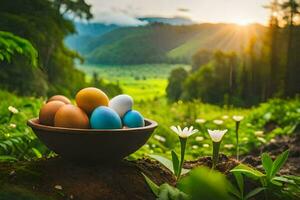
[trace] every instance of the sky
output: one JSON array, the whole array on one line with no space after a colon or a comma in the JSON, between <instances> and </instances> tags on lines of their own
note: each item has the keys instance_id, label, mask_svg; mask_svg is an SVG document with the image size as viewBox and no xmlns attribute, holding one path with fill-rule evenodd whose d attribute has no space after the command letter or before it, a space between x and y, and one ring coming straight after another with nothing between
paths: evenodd
<instances>
[{"instance_id":1,"label":"sky","mask_svg":"<svg viewBox=\"0 0 300 200\"><path fill-rule=\"evenodd\" d=\"M198 23L208 22L215 23L223 22L228 23L235 23L243 25L250 23L256 23L267 24L269 15L268 10L264 9L263 6L268 4L271 0L86 0L86 2L92 5L92 12L94 15L94 21L100 22L108 24L129 25L135 26L136 25L142 25L145 23L137 19L137 17L152 16L169 17L180 16L187 17Z\"/></svg>"}]
</instances>

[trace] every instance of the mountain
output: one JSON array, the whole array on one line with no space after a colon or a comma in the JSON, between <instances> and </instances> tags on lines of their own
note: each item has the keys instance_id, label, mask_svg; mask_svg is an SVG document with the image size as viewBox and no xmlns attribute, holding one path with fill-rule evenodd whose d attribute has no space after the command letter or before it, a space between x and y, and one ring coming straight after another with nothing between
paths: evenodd
<instances>
[{"instance_id":1,"label":"mountain","mask_svg":"<svg viewBox=\"0 0 300 200\"><path fill-rule=\"evenodd\" d=\"M207 23L199 24L194 24L189 19L181 18L146 17L138 19L149 22L149 25L134 27L122 27L115 25L108 25L97 23L85 23L77 22L75 25L78 34L70 36L65 41L68 46L82 54L86 58L86 62L96 64L131 64L154 63L168 62L169 63L189 63L193 55L200 49L230 51L241 52L247 45L251 37L261 37L267 28L258 24L254 24L246 26L240 26L233 24L211 24Z\"/></svg>"},{"instance_id":2,"label":"mountain","mask_svg":"<svg viewBox=\"0 0 300 200\"><path fill-rule=\"evenodd\" d=\"M187 25L196 24L191 19L183 17L174 17L170 18L158 17L144 17L140 18L137 18L142 21L147 21L149 23L160 23L172 25Z\"/></svg>"},{"instance_id":3,"label":"mountain","mask_svg":"<svg viewBox=\"0 0 300 200\"><path fill-rule=\"evenodd\" d=\"M241 52L246 46L251 37L261 37L266 29L264 26L256 24L245 26L240 26L232 24L199 24L176 26L158 23L154 23L146 26L132 27L120 27L86 41L80 50L85 55L87 63L100 64L130 64L153 63L169 62L170 63L189 63L193 54L200 49L231 51Z\"/></svg>"},{"instance_id":4,"label":"mountain","mask_svg":"<svg viewBox=\"0 0 300 200\"><path fill-rule=\"evenodd\" d=\"M75 22L75 26L77 33L73 35L68 36L65 40L66 45L72 49L76 50L81 53L81 47L88 41L92 40L94 37L99 36L100 36L113 30L119 27L116 25L109 25L98 23L91 23Z\"/></svg>"}]
</instances>

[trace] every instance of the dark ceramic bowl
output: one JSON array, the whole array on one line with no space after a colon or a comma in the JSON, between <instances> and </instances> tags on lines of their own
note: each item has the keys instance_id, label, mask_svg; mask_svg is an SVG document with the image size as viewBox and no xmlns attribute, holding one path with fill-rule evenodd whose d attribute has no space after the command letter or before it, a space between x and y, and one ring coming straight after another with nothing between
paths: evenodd
<instances>
[{"instance_id":1,"label":"dark ceramic bowl","mask_svg":"<svg viewBox=\"0 0 300 200\"><path fill-rule=\"evenodd\" d=\"M70 160L82 162L91 161L100 163L118 161L136 151L145 144L157 126L156 122L145 118L145 126L143 127L126 129L101 130L93 129L77 129L56 127L41 125L36 117L35 119L28 120L27 124L30 126L39 139L49 148L64 158Z\"/></svg>"}]
</instances>

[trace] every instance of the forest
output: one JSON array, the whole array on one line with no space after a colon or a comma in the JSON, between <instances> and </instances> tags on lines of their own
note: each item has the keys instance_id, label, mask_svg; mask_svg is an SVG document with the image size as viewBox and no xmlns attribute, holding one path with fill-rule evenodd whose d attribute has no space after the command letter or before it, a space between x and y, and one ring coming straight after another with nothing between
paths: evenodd
<instances>
[{"instance_id":1,"label":"forest","mask_svg":"<svg viewBox=\"0 0 300 200\"><path fill-rule=\"evenodd\" d=\"M124 25L99 22L99 14L95 10L99 4L88 0L0 0L0 196L0 200L28 200L81 199L85 200L108 199L211 200L220 199L263 200L300 199L299 163L300 103L300 0L269 0L267 4L255 5L268 14L268 23L255 22L244 25L231 22L195 22L186 17L136 16L141 25ZM52 124L44 123L42 117L44 107L50 104L58 95L68 103L55 99L55 104L67 104L62 106L80 110L80 116L72 111L66 118L72 122L72 126L56 125L56 119L61 108L55 111ZM95 114L104 107L113 110L114 118L107 114ZM140 125L131 127L131 119L142 119ZM121 125L109 121L110 117L119 120ZM125 105L131 107L122 113L118 112ZM88 111L98 98L101 102ZM121 106L113 106L119 101L127 102ZM134 116L130 119L125 119L129 112ZM119 161L112 159L120 154ZM188 12L183 8L177 8L182 12ZM77 158L76 162L70 158Z\"/></svg>"}]
</instances>

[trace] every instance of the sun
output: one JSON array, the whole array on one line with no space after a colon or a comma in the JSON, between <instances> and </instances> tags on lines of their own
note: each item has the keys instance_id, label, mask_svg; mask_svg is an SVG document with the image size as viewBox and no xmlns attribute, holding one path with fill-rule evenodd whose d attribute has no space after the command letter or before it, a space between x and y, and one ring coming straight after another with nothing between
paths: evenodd
<instances>
[{"instance_id":1,"label":"sun","mask_svg":"<svg viewBox=\"0 0 300 200\"><path fill-rule=\"evenodd\" d=\"M242 26L246 26L252 23L250 20L246 19L238 19L233 23L237 23L235 24Z\"/></svg>"}]
</instances>

